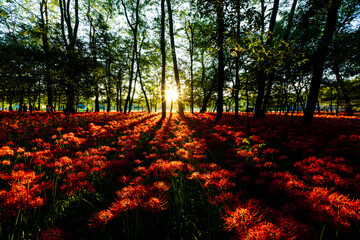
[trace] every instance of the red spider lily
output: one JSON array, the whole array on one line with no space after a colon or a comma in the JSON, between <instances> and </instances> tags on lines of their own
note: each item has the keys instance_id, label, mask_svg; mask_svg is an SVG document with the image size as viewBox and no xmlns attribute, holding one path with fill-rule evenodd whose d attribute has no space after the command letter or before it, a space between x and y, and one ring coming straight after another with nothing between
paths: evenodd
<instances>
[{"instance_id":1,"label":"red spider lily","mask_svg":"<svg viewBox=\"0 0 360 240\"><path fill-rule=\"evenodd\" d=\"M252 227L256 226L261 220L263 218L263 214L259 214L259 207L255 206L250 203L243 206L238 206L235 210L231 210L230 206L225 206L224 211L226 213L222 213L222 216L225 222L225 226L224 226L227 231L232 231L234 230L238 232L245 232Z\"/></svg>"},{"instance_id":2,"label":"red spider lily","mask_svg":"<svg viewBox=\"0 0 360 240\"><path fill-rule=\"evenodd\" d=\"M153 187L155 190L156 191L161 192L165 192L169 190L171 186L171 184L167 183L162 182L164 181L156 181L158 182L154 182Z\"/></svg>"},{"instance_id":3,"label":"red spider lily","mask_svg":"<svg viewBox=\"0 0 360 240\"><path fill-rule=\"evenodd\" d=\"M216 170L202 174L198 172L193 172L190 177L187 178L190 179L197 179L202 180L202 186L205 188L213 187L216 189L220 190L224 190L235 187L235 183L232 182L228 179L235 176L235 175L229 171L224 169L219 169L221 170Z\"/></svg>"},{"instance_id":4,"label":"red spider lily","mask_svg":"<svg viewBox=\"0 0 360 240\"><path fill-rule=\"evenodd\" d=\"M313 209L314 217L328 222L334 226L342 228L342 230L346 230L350 229L350 223L354 221L360 221L360 200L352 200L345 196L336 192L331 193L328 189L319 187L313 189L309 194L307 200L309 204L312 204Z\"/></svg>"},{"instance_id":5,"label":"red spider lily","mask_svg":"<svg viewBox=\"0 0 360 240\"><path fill-rule=\"evenodd\" d=\"M151 176L155 176L161 178L168 178L172 176L177 176L177 172L180 171L188 171L192 170L191 166L180 161L171 161L159 159L155 162L150 164L149 168L147 169L146 169L142 167L137 168L139 172L146 176L148 175Z\"/></svg>"},{"instance_id":6,"label":"red spider lily","mask_svg":"<svg viewBox=\"0 0 360 240\"><path fill-rule=\"evenodd\" d=\"M270 222L262 222L247 230L246 232L237 230L237 234L239 239L254 240L275 240L294 239L292 238L287 238L282 234L281 229Z\"/></svg>"},{"instance_id":7,"label":"red spider lily","mask_svg":"<svg viewBox=\"0 0 360 240\"><path fill-rule=\"evenodd\" d=\"M13 150L8 146L4 146L0 148L0 157L9 156L14 156L15 151Z\"/></svg>"},{"instance_id":8,"label":"red spider lily","mask_svg":"<svg viewBox=\"0 0 360 240\"><path fill-rule=\"evenodd\" d=\"M45 198L40 196L41 192L45 190L53 187L53 183L50 181L38 183L38 182L42 175L36 175L34 171L25 172L21 170L19 171L14 171L10 174L2 174L0 177L5 180L9 182L10 190L0 190L0 204L4 211L1 213L15 215L20 209L24 209L37 208L43 205L45 201Z\"/></svg>"},{"instance_id":9,"label":"red spider lily","mask_svg":"<svg viewBox=\"0 0 360 240\"><path fill-rule=\"evenodd\" d=\"M168 208L168 204L167 206L168 201L165 194L161 197L150 197L150 199L142 203L142 207L146 210L152 212L157 212L165 210Z\"/></svg>"},{"instance_id":10,"label":"red spider lily","mask_svg":"<svg viewBox=\"0 0 360 240\"><path fill-rule=\"evenodd\" d=\"M118 152L118 150L116 148L108 146L101 146L101 147L94 149L96 148L89 148L86 152L91 155L101 155L99 156L105 155L111 152Z\"/></svg>"},{"instance_id":11,"label":"red spider lily","mask_svg":"<svg viewBox=\"0 0 360 240\"><path fill-rule=\"evenodd\" d=\"M4 160L0 163L3 165L11 166L9 165L13 164L9 161L11 160Z\"/></svg>"},{"instance_id":12,"label":"red spider lily","mask_svg":"<svg viewBox=\"0 0 360 240\"><path fill-rule=\"evenodd\" d=\"M89 226L94 228L101 227L105 226L110 220L114 218L114 216L111 210L103 210L95 214L94 215L90 220Z\"/></svg>"},{"instance_id":13,"label":"red spider lily","mask_svg":"<svg viewBox=\"0 0 360 240\"><path fill-rule=\"evenodd\" d=\"M62 193L64 193L68 196L70 196L77 192L81 190L85 190L91 192L95 192L95 188L93 186L88 180L88 178L85 172L80 172L76 173L68 173L64 178L64 184L61 185L59 189Z\"/></svg>"},{"instance_id":14,"label":"red spider lily","mask_svg":"<svg viewBox=\"0 0 360 240\"><path fill-rule=\"evenodd\" d=\"M346 162L344 158L335 158L326 156L328 157L322 158L310 157L306 158L301 161L294 164L294 165L301 174L305 180L312 181L315 185L320 186L326 186L333 183L336 187L344 188L349 185L349 180L340 178L343 176L350 176L356 171L357 171L355 167L349 166L345 164Z\"/></svg>"}]
</instances>

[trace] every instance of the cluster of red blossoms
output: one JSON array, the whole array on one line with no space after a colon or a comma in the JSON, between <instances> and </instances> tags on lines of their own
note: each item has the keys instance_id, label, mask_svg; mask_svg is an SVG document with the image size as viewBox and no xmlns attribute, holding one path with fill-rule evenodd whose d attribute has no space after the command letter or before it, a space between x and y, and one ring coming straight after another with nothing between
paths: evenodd
<instances>
[{"instance_id":1,"label":"cluster of red blossoms","mask_svg":"<svg viewBox=\"0 0 360 240\"><path fill-rule=\"evenodd\" d=\"M108 199L106 205L99 203L102 207L92 212L87 225L93 231L109 226L109 222L131 211L145 211L153 215L162 211L170 213L177 209L172 201L174 192L180 187L176 180L199 191L199 199L203 199L211 206L218 207L219 229L237 239L318 239L322 236L346 236L350 239L356 239L360 234L356 227L360 224L360 207L359 192L360 120L356 118L342 117L315 116L314 123L311 127L300 127L301 117L294 115L290 121L285 116L269 115L264 119L250 122L250 137L246 135L247 130L244 115L237 119L231 114L224 114L222 121L216 122L214 114L186 114L182 117L177 114L172 114L163 120L159 113L136 112L125 115L116 113L93 113L75 114L70 119L59 113L50 114L36 113L32 115L26 114L4 113L0 121L0 207L0 223L3 229L13 229L5 226L20 222L22 211L37 216L45 213L41 209L58 209L59 199L74 199L84 193L101 195L99 184L104 178L117 179L114 183L113 199ZM47 218L36 228L23 227L33 232L27 236L41 239L65 239L70 230L56 225L56 220Z\"/></svg>"}]
</instances>

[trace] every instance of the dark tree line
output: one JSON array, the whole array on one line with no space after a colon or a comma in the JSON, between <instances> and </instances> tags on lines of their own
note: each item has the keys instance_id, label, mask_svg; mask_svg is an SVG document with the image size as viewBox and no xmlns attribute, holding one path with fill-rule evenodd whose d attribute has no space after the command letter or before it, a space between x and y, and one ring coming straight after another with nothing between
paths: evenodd
<instances>
[{"instance_id":1,"label":"dark tree line","mask_svg":"<svg viewBox=\"0 0 360 240\"><path fill-rule=\"evenodd\" d=\"M254 111L254 118L262 118L269 110L291 114L300 111L304 112L303 124L310 124L316 111L326 110L338 114L342 108L350 116L360 108L359 93L359 31L360 1L318 1L276 0L272 1L224 0L190 0L186 1L168 0L157 1L153 0L108 1L82 0L34 0L23 3L10 0L0 4L0 51L1 57L0 78L1 108L14 109L14 105L21 110L25 104L34 109L42 109L44 104L53 110L64 110L72 113L83 105L94 111L121 111L126 114L136 107L150 111L158 110L160 105L165 116L167 107L166 92L172 85L178 93L177 109L181 115L186 108L193 112L216 111L216 119L220 120L224 111L234 111L237 119L240 111L249 112Z\"/></svg>"}]
</instances>

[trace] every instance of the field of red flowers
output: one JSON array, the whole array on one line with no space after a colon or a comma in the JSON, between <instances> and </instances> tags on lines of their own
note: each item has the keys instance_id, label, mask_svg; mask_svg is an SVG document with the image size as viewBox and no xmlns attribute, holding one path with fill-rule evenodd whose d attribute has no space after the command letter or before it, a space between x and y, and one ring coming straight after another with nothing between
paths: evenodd
<instances>
[{"instance_id":1,"label":"field of red flowers","mask_svg":"<svg viewBox=\"0 0 360 240\"><path fill-rule=\"evenodd\" d=\"M0 239L212 239L360 239L360 119L356 117L338 117L323 115L315 117L314 124L308 127L301 126L301 116L285 117L272 114L263 119L250 121L251 137L246 137L245 116L235 120L233 114L225 114L221 122L216 122L213 114L186 114L183 118L173 113L163 120L160 113L137 112L126 115L115 113L80 113L66 117L61 113L47 113L24 114L1 112L0 120Z\"/></svg>"}]
</instances>

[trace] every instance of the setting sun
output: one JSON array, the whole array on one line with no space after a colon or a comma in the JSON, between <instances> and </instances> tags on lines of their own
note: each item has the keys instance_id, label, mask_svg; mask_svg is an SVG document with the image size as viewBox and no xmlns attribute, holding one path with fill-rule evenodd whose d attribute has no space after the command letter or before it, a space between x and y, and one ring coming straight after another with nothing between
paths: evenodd
<instances>
[{"instance_id":1,"label":"setting sun","mask_svg":"<svg viewBox=\"0 0 360 240\"><path fill-rule=\"evenodd\" d=\"M175 102L178 98L178 94L176 89L174 88L169 88L171 89L167 89L165 95L166 93L166 99L168 102L172 102L170 101Z\"/></svg>"}]
</instances>

